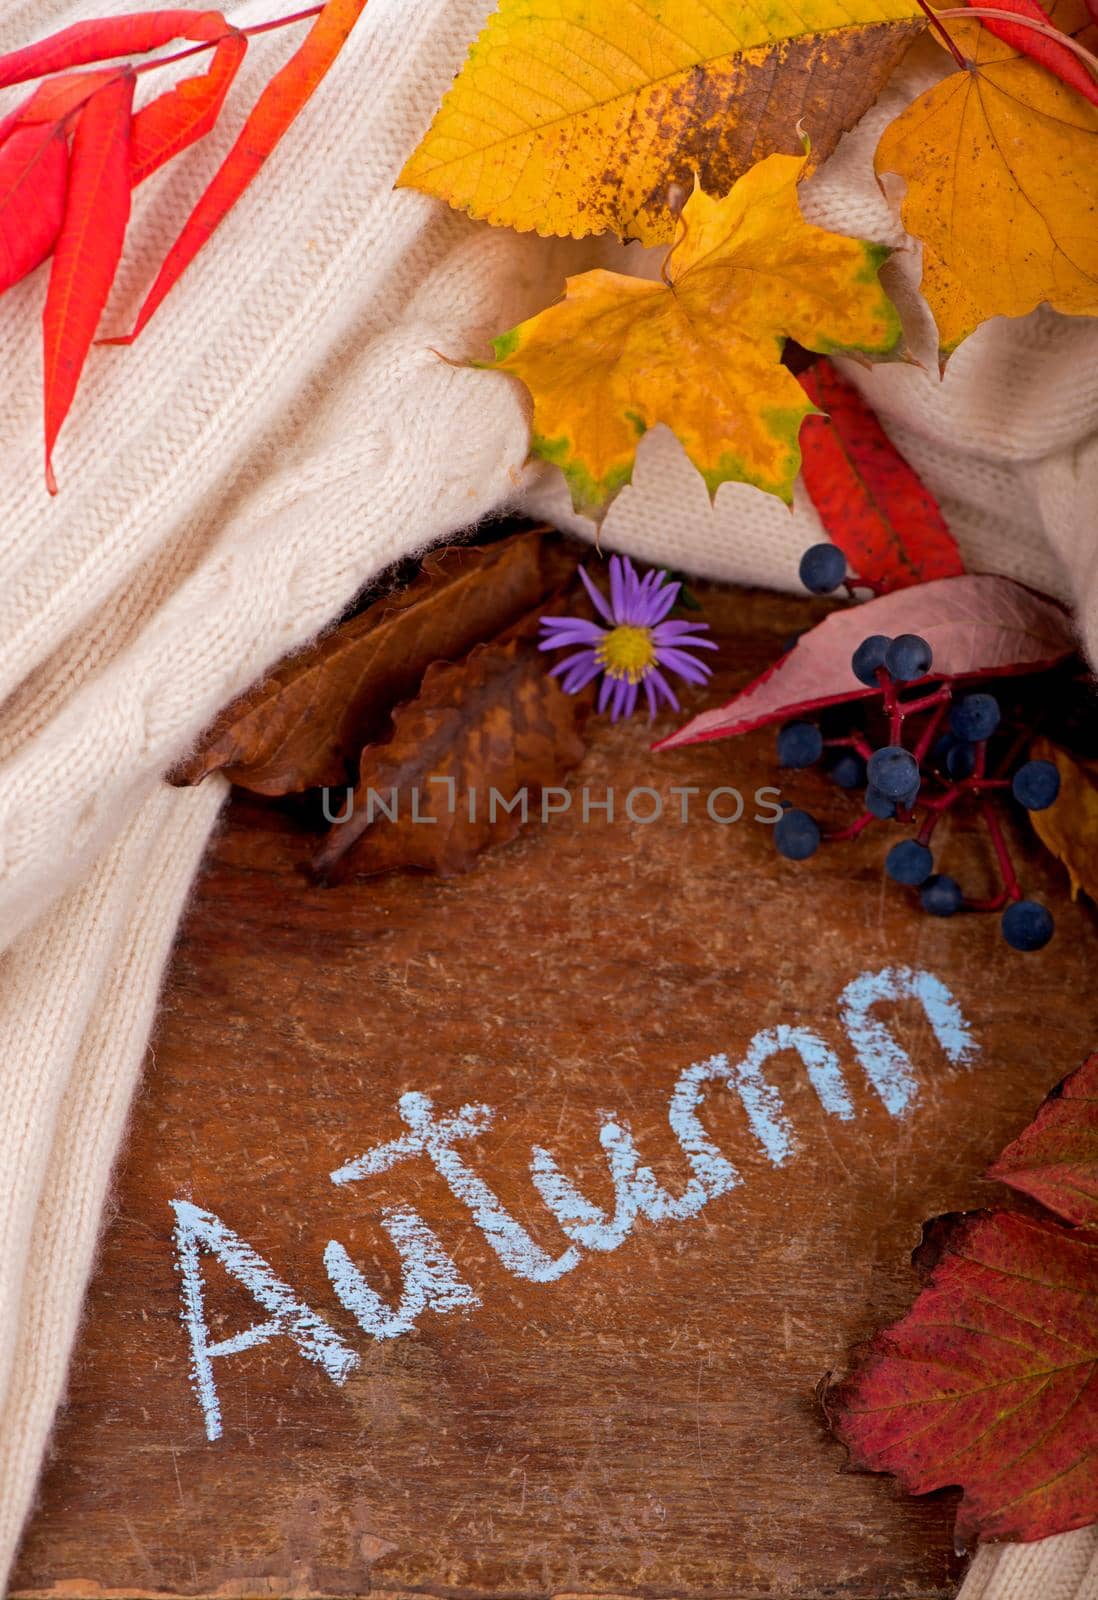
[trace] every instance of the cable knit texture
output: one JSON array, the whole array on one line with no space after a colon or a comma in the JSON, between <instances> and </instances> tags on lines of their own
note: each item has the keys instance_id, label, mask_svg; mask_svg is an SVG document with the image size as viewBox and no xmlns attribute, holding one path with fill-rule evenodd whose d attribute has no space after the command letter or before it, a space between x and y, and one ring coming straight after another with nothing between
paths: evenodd
<instances>
[{"instance_id":1,"label":"cable knit texture","mask_svg":"<svg viewBox=\"0 0 1098 1600\"><path fill-rule=\"evenodd\" d=\"M224 793L218 781L179 793L160 780L220 708L271 665L327 626L383 566L507 507L548 515L588 536L552 472L524 469L528 417L521 389L508 379L447 366L431 352L483 353L486 338L550 302L567 274L597 263L651 274L653 255L603 242L554 242L492 230L392 184L489 9L488 0L371 0L340 59L268 167L131 351L96 350L55 459L63 493L51 503L42 489L38 275L0 301L0 1084L0 1584L14 1553L65 1376L107 1189L176 925ZM988 325L962 347L939 382L913 286L919 262L871 173L871 151L883 123L941 70L933 49L919 46L895 83L805 192L811 220L899 247L887 271L925 365L850 372L939 497L973 567L1006 571L1075 602L1090 646L1098 645L1098 557L1092 535L1098 492L1098 323L1045 314ZM708 576L793 587L797 555L820 529L803 499L792 512L749 488L725 485L713 505L669 433L657 428L641 442L636 482L611 509L602 542ZM295 43L280 33L255 42L222 128L138 193L126 257L107 316L110 331L127 327L183 216L230 145L241 111ZM977 1557L965 1600L1097 1597L1095 1537L1090 1533ZM134 0L5 0L0 51L82 18L135 9ZM250 0L232 15L245 24L278 14L273 0Z\"/></svg>"}]
</instances>

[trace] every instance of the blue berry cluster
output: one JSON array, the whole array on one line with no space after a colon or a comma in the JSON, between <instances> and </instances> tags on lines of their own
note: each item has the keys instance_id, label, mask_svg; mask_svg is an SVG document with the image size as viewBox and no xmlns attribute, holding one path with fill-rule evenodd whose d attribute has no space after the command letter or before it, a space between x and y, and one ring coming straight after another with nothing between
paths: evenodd
<instances>
[{"instance_id":1,"label":"blue berry cluster","mask_svg":"<svg viewBox=\"0 0 1098 1600\"><path fill-rule=\"evenodd\" d=\"M861 684L881 690L890 740L874 749L862 732L828 741L815 721L788 722L778 733L778 759L783 768L802 769L821 763L839 788L864 791L864 812L852 826L827 836L810 812L788 807L773 830L780 854L796 862L811 857L826 838L850 838L873 820L896 820L916 831L892 846L885 860L885 872L894 881L917 891L921 907L931 915L948 918L962 909L1000 911L1002 937L1016 951L1040 950L1054 934L1053 918L1045 907L1021 895L999 825L987 802L996 791L1010 790L1018 804L1032 811L1050 807L1059 793L1059 774L1052 762L1026 760L1010 775L988 775L988 743L999 730L1003 716L996 695L978 690L955 695L951 681L928 684L911 699L901 700L898 689L928 679L934 660L928 640L910 633L891 638L876 634L864 638L852 655L851 668ZM949 875L936 871L931 841L937 820L958 800L968 795L978 799L1003 875L1003 890L991 901L967 900L961 886ZM802 559L800 575L807 587L822 594L845 580L846 560L834 545L814 545ZM923 725L912 749L903 742L905 720L915 714Z\"/></svg>"}]
</instances>

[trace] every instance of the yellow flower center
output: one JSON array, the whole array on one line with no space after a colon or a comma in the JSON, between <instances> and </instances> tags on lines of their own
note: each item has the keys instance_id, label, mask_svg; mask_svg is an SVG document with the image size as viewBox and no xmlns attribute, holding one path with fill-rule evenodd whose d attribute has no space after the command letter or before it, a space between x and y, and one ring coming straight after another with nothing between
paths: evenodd
<instances>
[{"instance_id":1,"label":"yellow flower center","mask_svg":"<svg viewBox=\"0 0 1098 1600\"><path fill-rule=\"evenodd\" d=\"M632 625L619 625L605 635L596 652L597 657L607 676L616 679L625 679L634 684L640 682L657 662L657 655L650 628Z\"/></svg>"}]
</instances>

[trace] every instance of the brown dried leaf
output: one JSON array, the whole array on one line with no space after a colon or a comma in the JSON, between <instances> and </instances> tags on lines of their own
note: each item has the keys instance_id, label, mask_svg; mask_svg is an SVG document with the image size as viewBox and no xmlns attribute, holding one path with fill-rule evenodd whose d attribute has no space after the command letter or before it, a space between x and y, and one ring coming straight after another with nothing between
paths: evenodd
<instances>
[{"instance_id":1,"label":"brown dried leaf","mask_svg":"<svg viewBox=\"0 0 1098 1600\"><path fill-rule=\"evenodd\" d=\"M1054 762L1060 775L1061 785L1059 796L1050 808L1030 813L1030 820L1041 841L1066 867L1069 875L1072 899L1077 899L1080 889L1098 904L1098 762L1079 760L1045 739L1035 741L1029 753L1034 758Z\"/></svg>"},{"instance_id":2,"label":"brown dried leaf","mask_svg":"<svg viewBox=\"0 0 1098 1600\"><path fill-rule=\"evenodd\" d=\"M589 709L591 695L567 696L548 674L546 659L537 648L535 614L502 639L477 646L461 663L439 663L427 671L417 700L394 711L392 739L364 750L351 819L333 827L313 862L317 874L332 883L409 866L446 875L469 871L480 851L513 838L522 824L521 806L509 812L492 792L507 802L525 789L530 814L537 810L544 788L558 783L582 759L586 746L580 733ZM397 818L388 821L378 800Z\"/></svg>"},{"instance_id":3,"label":"brown dried leaf","mask_svg":"<svg viewBox=\"0 0 1098 1600\"><path fill-rule=\"evenodd\" d=\"M361 747L385 734L393 707L413 695L433 662L458 660L476 645L514 623L557 587L569 562L558 537L545 530L526 530L488 547L451 547L428 555L417 578L405 589L381 600L312 645L284 661L219 716L194 753L171 774L175 785L190 786L219 770L240 787L272 796L345 783Z\"/></svg>"}]
</instances>

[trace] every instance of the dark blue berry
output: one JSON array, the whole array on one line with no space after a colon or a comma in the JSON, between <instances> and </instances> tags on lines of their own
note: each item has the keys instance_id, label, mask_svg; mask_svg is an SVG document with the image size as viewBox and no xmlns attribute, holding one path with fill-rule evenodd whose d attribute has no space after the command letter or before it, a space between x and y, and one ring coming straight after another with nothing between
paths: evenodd
<instances>
[{"instance_id":1,"label":"dark blue berry","mask_svg":"<svg viewBox=\"0 0 1098 1600\"><path fill-rule=\"evenodd\" d=\"M986 693L972 693L964 696L952 705L949 718L951 727L962 739L976 741L987 739L993 734L998 726L1001 714L999 705L994 696Z\"/></svg>"},{"instance_id":2,"label":"dark blue berry","mask_svg":"<svg viewBox=\"0 0 1098 1600\"><path fill-rule=\"evenodd\" d=\"M1024 899L1011 903L1004 912L1001 921L1002 934L1009 946L1020 951L1035 951L1044 947L1052 937L1054 930L1054 920L1048 909L1036 902Z\"/></svg>"},{"instance_id":3,"label":"dark blue berry","mask_svg":"<svg viewBox=\"0 0 1098 1600\"><path fill-rule=\"evenodd\" d=\"M869 760L867 768L870 784L892 800L903 801L917 793L919 781L919 767L913 755L901 746L888 746L874 752Z\"/></svg>"},{"instance_id":4,"label":"dark blue berry","mask_svg":"<svg viewBox=\"0 0 1098 1600\"><path fill-rule=\"evenodd\" d=\"M865 800L866 808L872 815L880 820L888 820L895 816L896 808L896 802L883 794L879 789L870 784L866 790Z\"/></svg>"},{"instance_id":5,"label":"dark blue berry","mask_svg":"<svg viewBox=\"0 0 1098 1600\"><path fill-rule=\"evenodd\" d=\"M920 900L923 908L932 915L943 917L951 916L959 910L963 901L963 895L959 885L951 876L938 874L928 878L921 887Z\"/></svg>"},{"instance_id":6,"label":"dark blue berry","mask_svg":"<svg viewBox=\"0 0 1098 1600\"><path fill-rule=\"evenodd\" d=\"M959 742L956 735L947 730L938 736L931 747L931 757L933 762L940 767L944 767L949 753Z\"/></svg>"},{"instance_id":7,"label":"dark blue berry","mask_svg":"<svg viewBox=\"0 0 1098 1600\"><path fill-rule=\"evenodd\" d=\"M781 647L781 654L786 654L793 648L808 629L800 629L786 636Z\"/></svg>"},{"instance_id":8,"label":"dark blue berry","mask_svg":"<svg viewBox=\"0 0 1098 1600\"><path fill-rule=\"evenodd\" d=\"M923 637L912 634L904 634L895 638L889 646L885 656L885 665L895 680L903 682L911 681L924 677L929 672L933 658L931 647Z\"/></svg>"},{"instance_id":9,"label":"dark blue berry","mask_svg":"<svg viewBox=\"0 0 1098 1600\"><path fill-rule=\"evenodd\" d=\"M1015 798L1028 810L1042 810L1054 803L1060 791L1060 776L1055 764L1046 760L1032 760L1023 764L1013 776L1012 789Z\"/></svg>"},{"instance_id":10,"label":"dark blue berry","mask_svg":"<svg viewBox=\"0 0 1098 1600\"><path fill-rule=\"evenodd\" d=\"M945 758L946 771L954 780L961 780L970 777L975 769L976 759L976 747L966 740L956 739Z\"/></svg>"},{"instance_id":11,"label":"dark blue berry","mask_svg":"<svg viewBox=\"0 0 1098 1600\"><path fill-rule=\"evenodd\" d=\"M791 860L803 860L811 856L820 844L821 834L819 826L815 819L805 811L794 808L786 811L776 824L774 830L775 845L780 854Z\"/></svg>"},{"instance_id":12,"label":"dark blue berry","mask_svg":"<svg viewBox=\"0 0 1098 1600\"><path fill-rule=\"evenodd\" d=\"M887 635L870 635L853 652L851 666L855 676L864 684L870 687L879 687L877 673L885 664L886 653L892 641Z\"/></svg>"},{"instance_id":13,"label":"dark blue berry","mask_svg":"<svg viewBox=\"0 0 1098 1600\"><path fill-rule=\"evenodd\" d=\"M913 839L906 839L892 846L885 860L885 871L895 881L904 885L918 886L924 883L931 874L933 860L930 848Z\"/></svg>"},{"instance_id":14,"label":"dark blue berry","mask_svg":"<svg viewBox=\"0 0 1098 1600\"><path fill-rule=\"evenodd\" d=\"M838 547L828 542L821 542L810 547L802 556L799 567L799 574L802 584L813 593L822 594L832 591L842 583L846 575L846 557Z\"/></svg>"},{"instance_id":15,"label":"dark blue berry","mask_svg":"<svg viewBox=\"0 0 1098 1600\"><path fill-rule=\"evenodd\" d=\"M820 758L823 748L822 734L816 724L802 721L789 723L782 727L777 737L777 753L780 766L790 768L803 768L813 765Z\"/></svg>"},{"instance_id":16,"label":"dark blue berry","mask_svg":"<svg viewBox=\"0 0 1098 1600\"><path fill-rule=\"evenodd\" d=\"M851 789L861 787L865 781L865 762L856 752L848 750L840 752L833 757L828 766L828 775L842 789Z\"/></svg>"}]
</instances>

